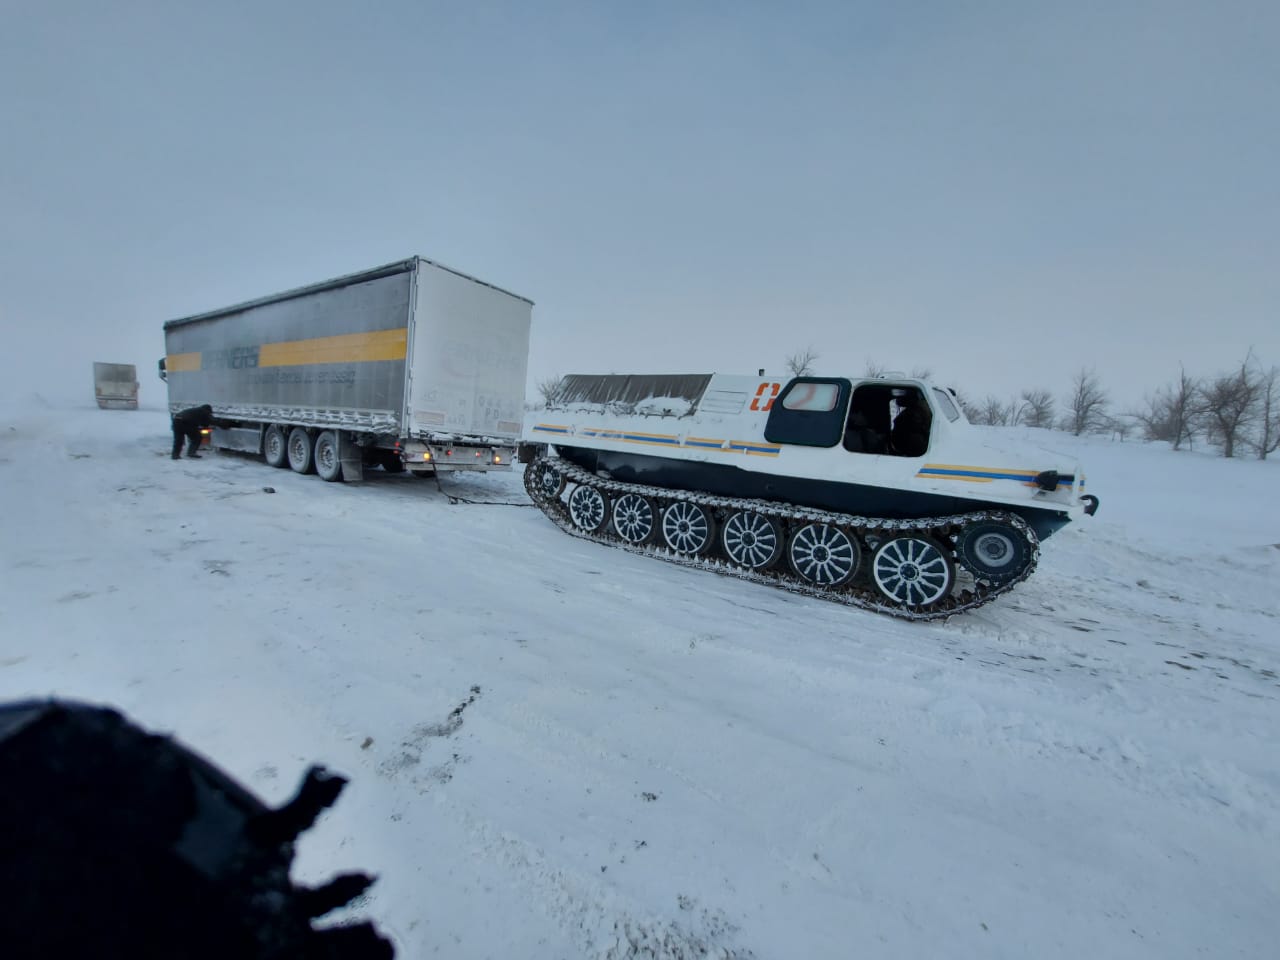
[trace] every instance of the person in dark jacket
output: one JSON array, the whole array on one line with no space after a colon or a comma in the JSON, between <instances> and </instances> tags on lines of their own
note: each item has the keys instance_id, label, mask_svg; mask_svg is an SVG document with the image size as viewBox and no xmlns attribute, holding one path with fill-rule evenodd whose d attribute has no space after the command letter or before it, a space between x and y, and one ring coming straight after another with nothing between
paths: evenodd
<instances>
[{"instance_id":1,"label":"person in dark jacket","mask_svg":"<svg viewBox=\"0 0 1280 960\"><path fill-rule=\"evenodd\" d=\"M184 437L187 442L187 457L192 458L200 458L201 430L213 425L213 414L211 405L204 405L184 410L173 416L172 421L173 440L172 459L180 459Z\"/></svg>"},{"instance_id":2,"label":"person in dark jacket","mask_svg":"<svg viewBox=\"0 0 1280 960\"><path fill-rule=\"evenodd\" d=\"M875 454L885 454L885 436L874 428L867 414L860 410L855 410L851 414L844 433L843 447L848 451Z\"/></svg>"},{"instance_id":3,"label":"person in dark jacket","mask_svg":"<svg viewBox=\"0 0 1280 960\"><path fill-rule=\"evenodd\" d=\"M931 415L926 405L917 392L909 390L897 400L900 409L893 423L890 440L894 453L901 456L915 457L924 455L927 449L931 424Z\"/></svg>"}]
</instances>

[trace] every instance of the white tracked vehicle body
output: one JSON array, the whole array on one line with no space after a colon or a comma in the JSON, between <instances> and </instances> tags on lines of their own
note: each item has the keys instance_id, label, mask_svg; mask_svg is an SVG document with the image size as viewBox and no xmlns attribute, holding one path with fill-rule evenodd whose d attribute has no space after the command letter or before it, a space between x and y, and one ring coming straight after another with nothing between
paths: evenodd
<instances>
[{"instance_id":1,"label":"white tracked vehicle body","mask_svg":"<svg viewBox=\"0 0 1280 960\"><path fill-rule=\"evenodd\" d=\"M952 393L917 379L778 378L703 374L567 376L550 404L525 418L526 486L544 512L571 534L808 593L917 619L944 616L982 604L1031 574L1041 539L1097 507L1078 465L1043 451L1001 445L967 423Z\"/></svg>"}]
</instances>

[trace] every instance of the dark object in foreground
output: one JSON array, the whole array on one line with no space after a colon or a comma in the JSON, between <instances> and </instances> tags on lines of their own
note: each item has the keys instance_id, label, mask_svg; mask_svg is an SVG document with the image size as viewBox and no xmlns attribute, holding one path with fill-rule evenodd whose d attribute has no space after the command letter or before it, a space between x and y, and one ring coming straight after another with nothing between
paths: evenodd
<instances>
[{"instance_id":1,"label":"dark object in foreground","mask_svg":"<svg viewBox=\"0 0 1280 960\"><path fill-rule=\"evenodd\" d=\"M344 874L315 889L296 887L289 878L295 841L336 798L347 781L314 766L308 771L294 799L274 811L210 763L169 738L144 732L112 709L62 701L32 701L0 706L0 951L6 959L92 957L108 960L385 960L395 953L370 922L316 930L311 920L354 900L374 882L367 874Z\"/></svg>"}]
</instances>

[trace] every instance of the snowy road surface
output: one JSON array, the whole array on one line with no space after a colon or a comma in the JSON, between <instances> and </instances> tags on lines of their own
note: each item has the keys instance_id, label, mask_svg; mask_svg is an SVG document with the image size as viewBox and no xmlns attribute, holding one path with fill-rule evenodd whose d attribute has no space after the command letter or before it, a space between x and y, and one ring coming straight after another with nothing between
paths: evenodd
<instances>
[{"instance_id":1,"label":"snowy road surface","mask_svg":"<svg viewBox=\"0 0 1280 960\"><path fill-rule=\"evenodd\" d=\"M1041 435L1081 456L1102 506L1098 516L1049 540L1033 580L980 611L939 624L914 625L573 540L530 507L453 505L429 482L374 471L364 487L327 484L232 454L172 463L165 415L23 405L0 425L0 699L49 694L112 703L148 727L173 732L277 804L314 760L353 779L341 802L303 842L299 871L309 880L360 867L381 875L362 910L395 938L402 957L501 958L1195 957L1274 957L1280 929L1280 514L1274 503L1280 463L1228 462L1159 447ZM525 500L517 474L445 482L471 499Z\"/></svg>"}]
</instances>

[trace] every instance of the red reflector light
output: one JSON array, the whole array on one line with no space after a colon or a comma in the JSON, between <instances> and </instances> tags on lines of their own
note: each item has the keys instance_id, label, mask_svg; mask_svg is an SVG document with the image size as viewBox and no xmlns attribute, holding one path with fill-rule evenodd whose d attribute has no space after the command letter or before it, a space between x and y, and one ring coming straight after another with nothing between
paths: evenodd
<instances>
[{"instance_id":1,"label":"red reflector light","mask_svg":"<svg viewBox=\"0 0 1280 960\"><path fill-rule=\"evenodd\" d=\"M477 457L479 457L483 454L480 453L482 452L477 450L475 453L476 458Z\"/></svg>"},{"instance_id":2,"label":"red reflector light","mask_svg":"<svg viewBox=\"0 0 1280 960\"><path fill-rule=\"evenodd\" d=\"M446 456L452 456L453 451L450 449L446 451Z\"/></svg>"}]
</instances>

